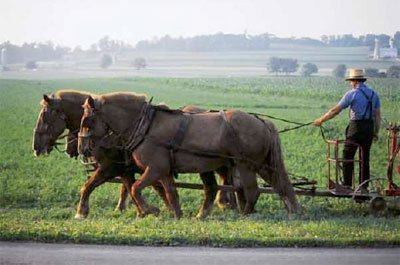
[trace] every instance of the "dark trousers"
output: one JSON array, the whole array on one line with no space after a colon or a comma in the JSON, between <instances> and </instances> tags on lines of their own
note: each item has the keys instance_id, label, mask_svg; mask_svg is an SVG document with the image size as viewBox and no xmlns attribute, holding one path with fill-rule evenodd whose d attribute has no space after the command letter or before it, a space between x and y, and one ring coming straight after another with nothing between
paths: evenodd
<instances>
[{"instance_id":1,"label":"dark trousers","mask_svg":"<svg viewBox=\"0 0 400 265\"><path fill-rule=\"evenodd\" d=\"M370 152L373 136L374 125L372 120L364 120L360 121L350 121L350 122L346 129L346 140L359 144L361 147L361 152L363 160L363 164L360 171L359 180L360 183L370 178L370 169L369 164ZM343 169L344 185L352 186L352 179L354 168L354 162L343 162ZM343 151L343 157L345 160L349 159L353 160L358 147L353 144L345 144ZM367 182L364 186L365 187L369 186Z\"/></svg>"}]
</instances>

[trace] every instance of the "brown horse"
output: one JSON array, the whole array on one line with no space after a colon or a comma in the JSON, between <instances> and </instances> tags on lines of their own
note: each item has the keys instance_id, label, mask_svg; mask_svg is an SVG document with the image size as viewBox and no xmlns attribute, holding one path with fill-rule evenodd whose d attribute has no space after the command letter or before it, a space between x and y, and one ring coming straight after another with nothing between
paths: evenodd
<instances>
[{"instance_id":1,"label":"brown horse","mask_svg":"<svg viewBox=\"0 0 400 265\"><path fill-rule=\"evenodd\" d=\"M252 213L259 194L256 172L274 188L284 202L289 214L295 213L300 210L293 187L290 182L283 162L278 132L273 124L246 113L236 110L224 111L220 113L202 113L189 115L181 111L170 111L153 106L147 103L144 95L132 95L113 93L95 98L89 97L85 103L79 136L79 152L83 154L90 150L90 145L100 146L109 144L108 137L118 138L118 142L132 153L132 158L135 162L144 172L132 187L131 194L134 198L139 211L144 215L159 212L154 206L148 205L141 194L142 189L159 179L165 189L166 196L175 211L175 215L178 219L182 214L170 172L186 173L208 172L231 164L240 186L245 203L242 199L240 206L244 214Z\"/></svg>"},{"instance_id":2,"label":"brown horse","mask_svg":"<svg viewBox=\"0 0 400 265\"><path fill-rule=\"evenodd\" d=\"M43 107L39 115L33 138L33 149L36 156L43 154L47 154L51 152L58 138L66 128L70 131L67 136L66 153L71 157L77 157L77 135L81 118L83 112L82 105L87 97L89 97L89 93L70 90L61 90L50 96L45 95L41 103ZM83 218L87 216L89 212L89 197L92 191L98 186L118 176L122 176L121 180L125 184L121 186L120 198L117 207L118 211L125 209L126 199L131 186L134 181L134 173L140 171L131 160L127 159L124 150L113 148L108 149L100 148L97 151L97 162L95 165L95 171L82 187L80 199L77 210L76 218ZM203 202L203 210L199 213L199 217L206 216L211 209L215 196L217 190L216 185L215 178L212 172L206 172L201 175L205 188L205 198ZM162 186L157 183L153 183L153 187L162 198L169 208L169 205Z\"/></svg>"},{"instance_id":3,"label":"brown horse","mask_svg":"<svg viewBox=\"0 0 400 265\"><path fill-rule=\"evenodd\" d=\"M59 136L63 133L65 129L69 130L67 137L66 152L71 157L77 157L77 136L83 111L81 107L87 97L92 94L70 90L61 90L52 95L44 95L40 105L44 106L39 114L37 124L34 131L33 142L33 149L35 156L39 156L43 154L49 154L53 149ZM126 174L125 180L128 184L133 181L127 181L135 176L133 170L125 170L113 164L107 166L114 169L109 169L104 165L100 169L96 163L96 170L84 185L81 190L80 200L77 211L76 218L82 218L87 216L89 211L89 206L88 202L90 194L95 188L106 181L122 174ZM121 189L121 194L117 209L122 210L125 208L125 204L127 193L131 186L126 187L122 184ZM122 161L117 156L117 161Z\"/></svg>"}]
</instances>

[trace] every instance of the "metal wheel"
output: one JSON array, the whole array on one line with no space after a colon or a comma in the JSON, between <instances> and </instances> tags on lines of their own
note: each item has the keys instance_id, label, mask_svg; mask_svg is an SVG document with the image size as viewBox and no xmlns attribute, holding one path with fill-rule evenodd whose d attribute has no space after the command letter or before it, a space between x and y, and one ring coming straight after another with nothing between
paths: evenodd
<instances>
[{"instance_id":1,"label":"metal wheel","mask_svg":"<svg viewBox=\"0 0 400 265\"><path fill-rule=\"evenodd\" d=\"M382 197L378 196L371 198L369 206L370 212L372 214L375 216L381 216L385 213L387 209L387 205L386 200Z\"/></svg>"},{"instance_id":2,"label":"metal wheel","mask_svg":"<svg viewBox=\"0 0 400 265\"><path fill-rule=\"evenodd\" d=\"M387 180L387 178L381 177L371 177L370 179L363 182L355 188L352 198L356 203L360 203L368 201L372 198L385 196L384 195L384 191L386 186ZM366 184L368 184L368 190L367 190L362 186Z\"/></svg>"}]
</instances>

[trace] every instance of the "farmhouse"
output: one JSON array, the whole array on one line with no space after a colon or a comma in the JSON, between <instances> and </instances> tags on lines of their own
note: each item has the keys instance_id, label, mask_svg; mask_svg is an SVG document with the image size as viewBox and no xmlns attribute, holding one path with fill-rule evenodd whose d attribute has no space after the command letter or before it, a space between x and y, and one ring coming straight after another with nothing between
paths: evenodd
<instances>
[{"instance_id":1,"label":"farmhouse","mask_svg":"<svg viewBox=\"0 0 400 265\"><path fill-rule=\"evenodd\" d=\"M372 58L375 60L386 59L394 59L398 58L398 51L393 38L390 39L389 43L389 47L381 47L379 40L379 39L376 38L375 40L375 44L374 51Z\"/></svg>"}]
</instances>

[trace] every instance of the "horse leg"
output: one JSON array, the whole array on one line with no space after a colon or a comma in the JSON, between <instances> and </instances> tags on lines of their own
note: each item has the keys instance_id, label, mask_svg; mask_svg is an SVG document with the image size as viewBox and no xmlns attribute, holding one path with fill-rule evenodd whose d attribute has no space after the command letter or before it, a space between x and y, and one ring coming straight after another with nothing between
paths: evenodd
<instances>
[{"instance_id":1,"label":"horse leg","mask_svg":"<svg viewBox=\"0 0 400 265\"><path fill-rule=\"evenodd\" d=\"M75 217L77 219L81 219L86 218L89 212L89 197L92 191L97 187L105 182L110 178L104 174L104 170L100 165L100 167L96 169L92 176L88 179L82 187L80 191L80 199Z\"/></svg>"},{"instance_id":2,"label":"horse leg","mask_svg":"<svg viewBox=\"0 0 400 265\"><path fill-rule=\"evenodd\" d=\"M215 176L213 172L204 172L206 173L201 173L200 176L202 180L204 188L204 197L202 205L196 217L199 218L204 218L208 216L211 211L217 192L217 183L215 179Z\"/></svg>"},{"instance_id":3,"label":"horse leg","mask_svg":"<svg viewBox=\"0 0 400 265\"><path fill-rule=\"evenodd\" d=\"M180 219L182 215L182 211L179 202L179 198L176 187L175 186L174 181L172 176L170 176L160 180L164 188L166 197L170 205L170 206L173 210L176 219Z\"/></svg>"},{"instance_id":4,"label":"horse leg","mask_svg":"<svg viewBox=\"0 0 400 265\"><path fill-rule=\"evenodd\" d=\"M235 209L237 208L236 197L235 192L231 192L219 190L217 194L217 203L219 207L219 208L223 209L224 208ZM226 167L222 167L216 170L216 171L219 175L223 185L232 185L233 183L232 177L230 173L231 173L231 169L229 169Z\"/></svg>"},{"instance_id":5,"label":"horse leg","mask_svg":"<svg viewBox=\"0 0 400 265\"><path fill-rule=\"evenodd\" d=\"M239 207L239 211L243 213L246 205L246 201L243 189L242 188L238 188L237 191L237 198Z\"/></svg>"},{"instance_id":6,"label":"horse leg","mask_svg":"<svg viewBox=\"0 0 400 265\"><path fill-rule=\"evenodd\" d=\"M259 174L261 178L262 178L268 183L269 183L282 200L286 209L288 213L288 218L292 218L293 214L299 213L301 212L301 208L297 200L295 192L286 172L283 168L280 172L275 172L267 168L265 168L260 170Z\"/></svg>"},{"instance_id":7,"label":"horse leg","mask_svg":"<svg viewBox=\"0 0 400 265\"><path fill-rule=\"evenodd\" d=\"M241 187L242 185L244 196L246 200L245 206L243 212L246 215L255 212L254 208L260 194L260 190L259 192L256 176L256 173L250 170L244 165L238 165L237 168L240 175Z\"/></svg>"},{"instance_id":8,"label":"horse leg","mask_svg":"<svg viewBox=\"0 0 400 265\"><path fill-rule=\"evenodd\" d=\"M122 198L122 192L124 192L124 197L123 199L126 200L126 196L130 193L132 186L135 182L135 178L129 175L130 176L124 176L124 175L120 177L123 183L121 187L121 194L116 210L118 210L122 211L120 207L118 207L121 204ZM167 208L173 211L167 198L165 192L164 188L160 182L156 182L152 184L153 189L157 192L157 193L163 200ZM134 200L132 195L131 195L133 203L137 206L135 200ZM139 216L143 215L143 214L139 212L138 214ZM124 205L127 203L123 202L122 204Z\"/></svg>"},{"instance_id":9,"label":"horse leg","mask_svg":"<svg viewBox=\"0 0 400 265\"><path fill-rule=\"evenodd\" d=\"M170 211L174 211L174 210L171 205L167 197L165 187L158 181L152 184L153 188L156 192L162 199L165 205Z\"/></svg>"},{"instance_id":10,"label":"horse leg","mask_svg":"<svg viewBox=\"0 0 400 265\"><path fill-rule=\"evenodd\" d=\"M120 194L119 199L117 205L115 209L115 211L119 211L121 212L125 210L126 208L126 202L127 198L130 188L131 187L127 188L125 184L122 184L120 190Z\"/></svg>"},{"instance_id":11,"label":"horse leg","mask_svg":"<svg viewBox=\"0 0 400 265\"><path fill-rule=\"evenodd\" d=\"M138 212L141 213L141 217L149 214L153 214L158 215L160 211L157 207L147 204L142 195L141 192L144 188L154 183L160 179L161 179L161 174L157 171L149 167L148 166L138 180L136 180L131 189L131 193L138 209Z\"/></svg>"}]
</instances>

